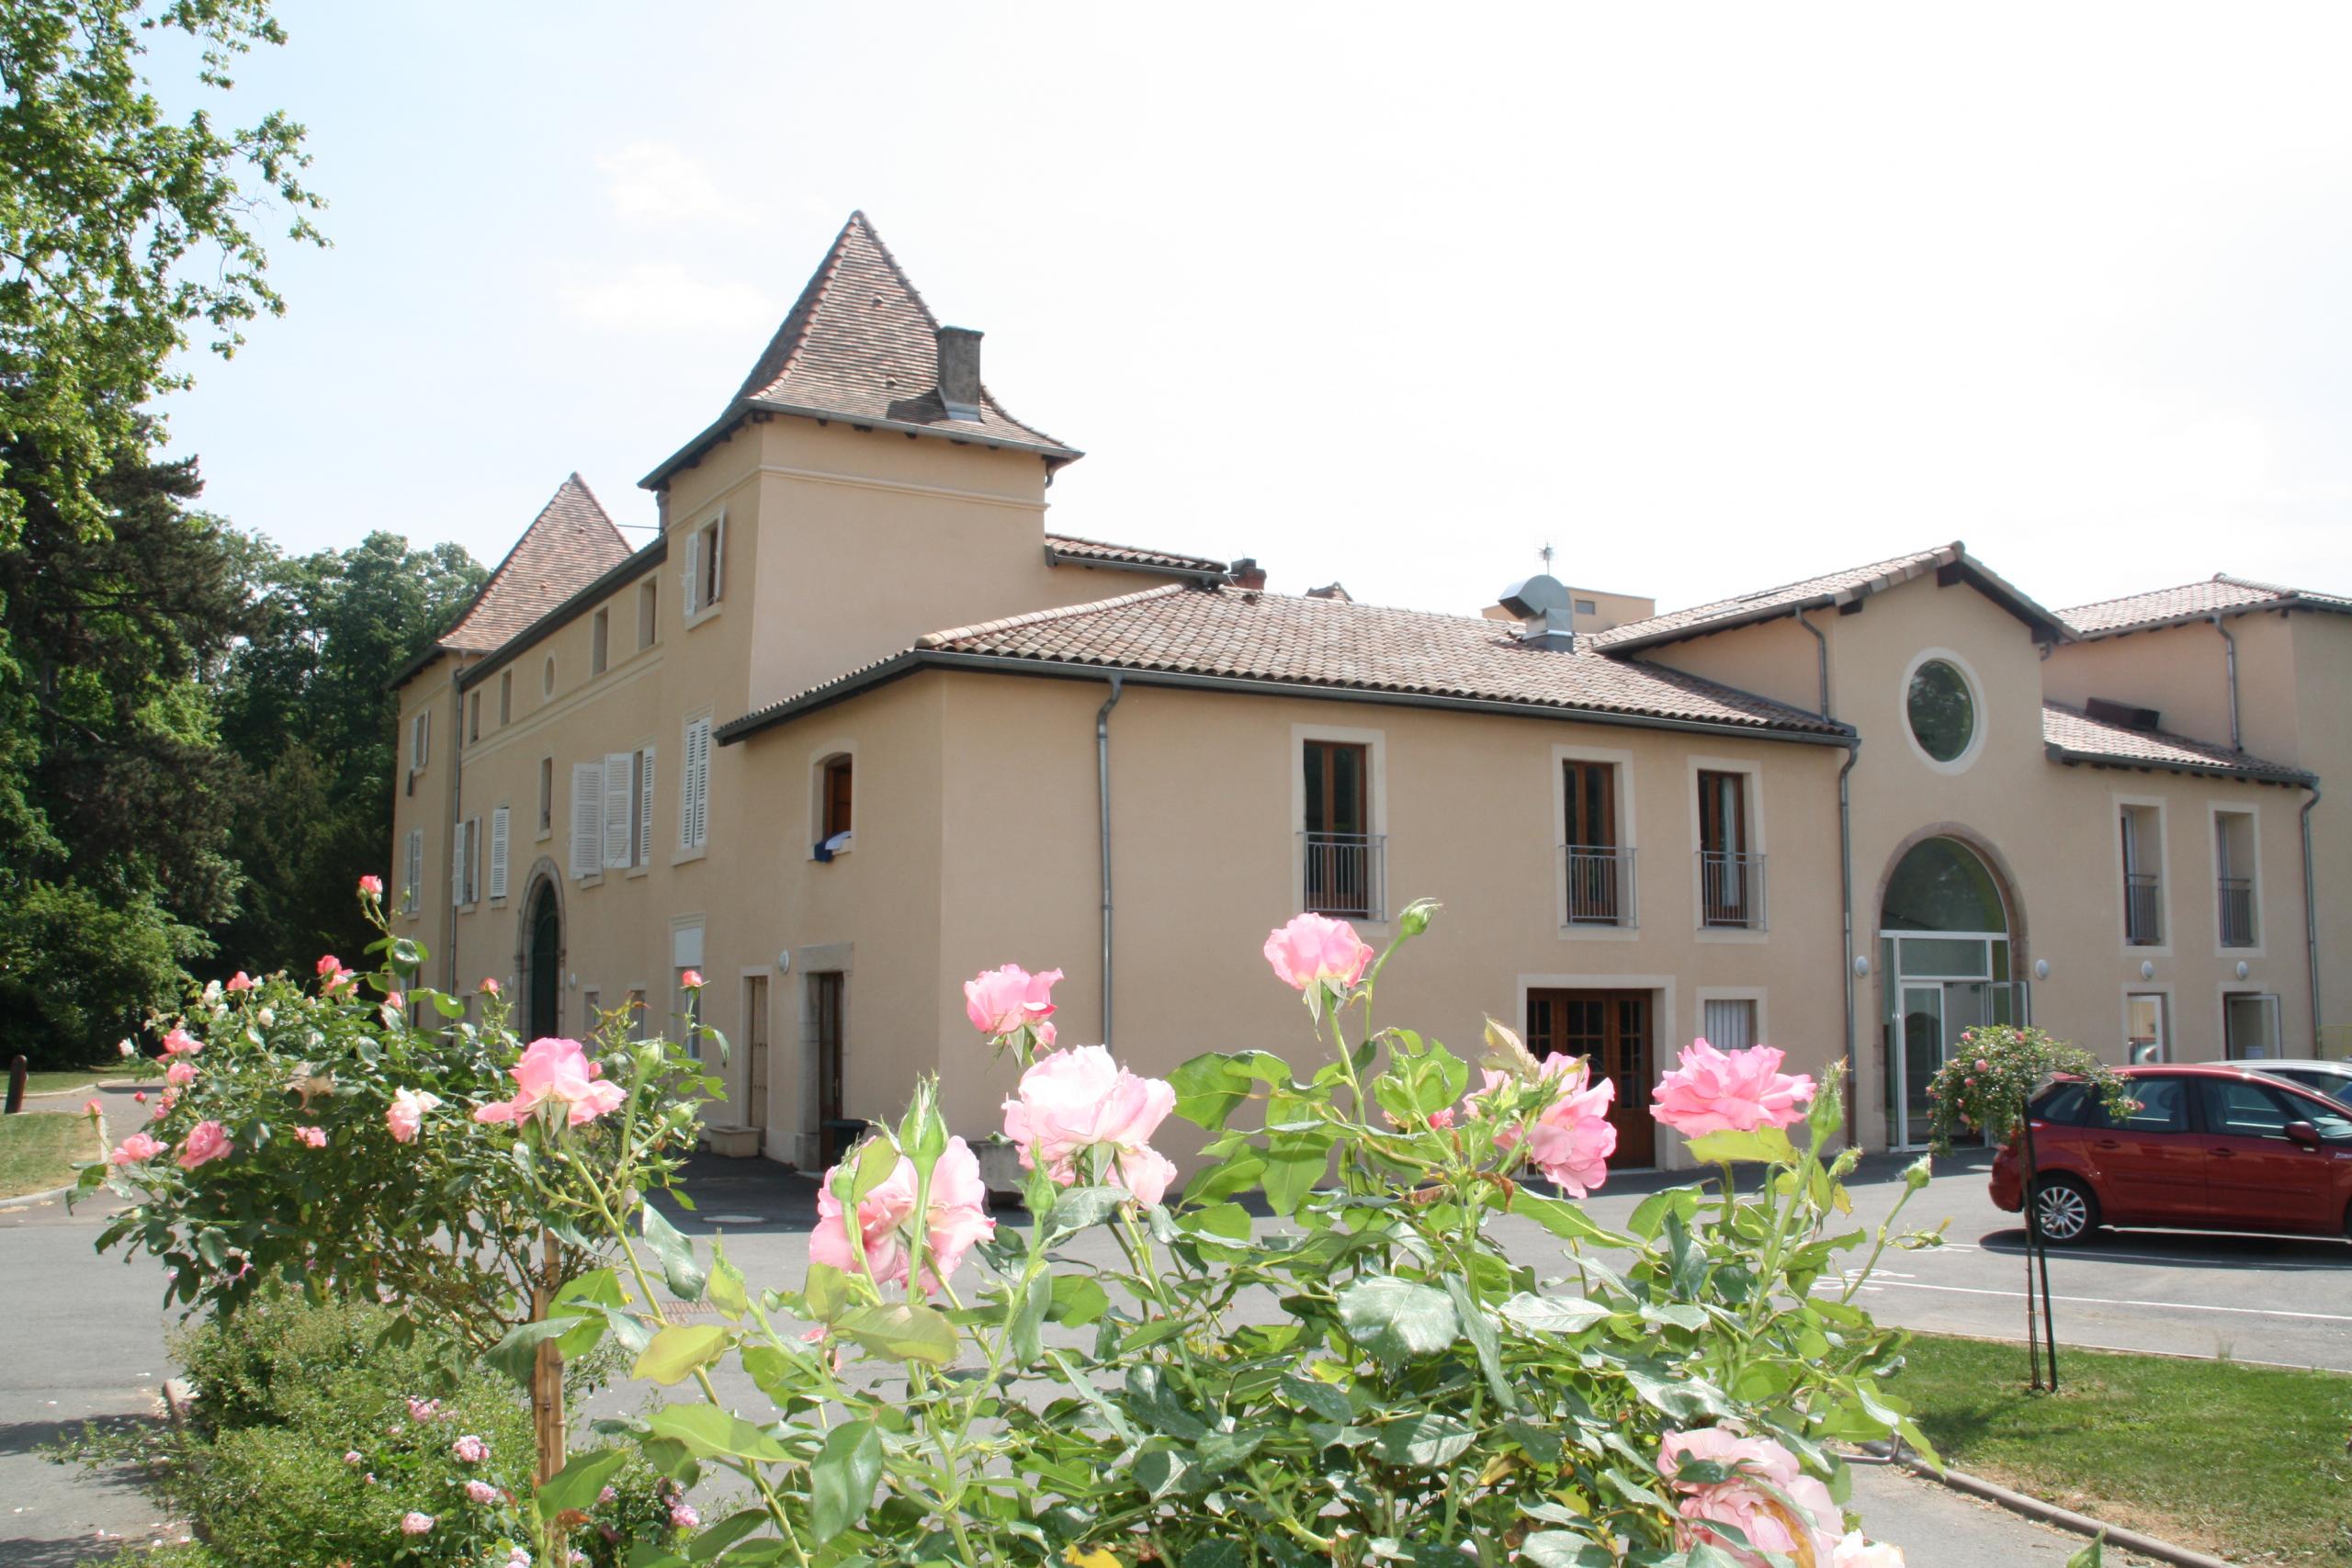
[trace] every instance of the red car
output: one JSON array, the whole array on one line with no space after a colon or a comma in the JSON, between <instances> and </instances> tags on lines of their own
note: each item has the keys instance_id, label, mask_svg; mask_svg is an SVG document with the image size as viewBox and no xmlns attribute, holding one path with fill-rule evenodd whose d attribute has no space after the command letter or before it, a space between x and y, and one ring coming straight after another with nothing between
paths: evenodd
<instances>
[{"instance_id":1,"label":"red car","mask_svg":"<svg viewBox=\"0 0 2352 1568\"><path fill-rule=\"evenodd\" d=\"M2030 1112L2038 1168L2036 1210L2042 1235L2053 1244L2082 1243L2103 1224L2344 1235L2352 1240L2352 1109L2309 1090L2231 1064L2120 1067L2139 1107L2118 1120L2080 1080L2060 1079L2034 1099ZM1991 1172L1991 1197L2005 1211L2023 1211L2021 1134L1997 1153Z\"/></svg>"}]
</instances>

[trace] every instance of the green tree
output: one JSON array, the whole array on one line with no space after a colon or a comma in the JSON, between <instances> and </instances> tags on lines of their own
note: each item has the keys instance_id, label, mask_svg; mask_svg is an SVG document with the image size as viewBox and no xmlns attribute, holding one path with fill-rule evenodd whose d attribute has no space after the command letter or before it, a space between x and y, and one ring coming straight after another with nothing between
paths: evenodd
<instances>
[{"instance_id":1,"label":"green tree","mask_svg":"<svg viewBox=\"0 0 2352 1568\"><path fill-rule=\"evenodd\" d=\"M309 217L322 205L301 183L303 128L276 111L242 129L219 127L209 106L170 116L142 70L150 39L182 32L201 52L197 76L208 97L232 89L231 65L255 42L285 41L266 0L11 0L0 8L0 437L10 444L0 482L0 546L13 542L36 495L77 530L105 526L100 483L144 437L138 423L152 397L190 379L170 363L199 321L212 331L211 349L226 356L242 342L241 323L282 310L254 227L264 204L275 197L296 242L324 243Z\"/></svg>"},{"instance_id":2,"label":"green tree","mask_svg":"<svg viewBox=\"0 0 2352 1568\"><path fill-rule=\"evenodd\" d=\"M237 917L223 930L218 968L264 971L314 957L319 951L355 952L370 939L351 896L358 874L388 873L399 699L386 680L434 642L478 592L487 573L457 544L413 550L401 536L379 532L351 549L271 559L262 570L255 627L230 656L218 695L221 739L243 762L252 782L252 804L237 840L246 886Z\"/></svg>"}]
</instances>

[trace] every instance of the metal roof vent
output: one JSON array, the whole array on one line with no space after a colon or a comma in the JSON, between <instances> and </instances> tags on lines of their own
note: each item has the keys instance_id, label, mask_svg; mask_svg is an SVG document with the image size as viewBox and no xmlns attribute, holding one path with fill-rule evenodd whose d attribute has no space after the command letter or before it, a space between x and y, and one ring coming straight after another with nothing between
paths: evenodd
<instances>
[{"instance_id":1,"label":"metal roof vent","mask_svg":"<svg viewBox=\"0 0 2352 1568\"><path fill-rule=\"evenodd\" d=\"M1521 641L1530 646L1566 651L1574 647L1572 600L1567 588L1549 574L1538 574L1513 584L1505 590L1499 600L1500 606L1523 623Z\"/></svg>"}]
</instances>

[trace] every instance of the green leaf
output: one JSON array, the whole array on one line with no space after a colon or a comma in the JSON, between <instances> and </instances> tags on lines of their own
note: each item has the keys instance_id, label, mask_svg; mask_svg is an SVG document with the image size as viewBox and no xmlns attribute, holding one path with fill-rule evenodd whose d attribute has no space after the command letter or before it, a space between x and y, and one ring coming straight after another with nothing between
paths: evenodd
<instances>
[{"instance_id":1,"label":"green leaf","mask_svg":"<svg viewBox=\"0 0 2352 1568\"><path fill-rule=\"evenodd\" d=\"M1506 1320L1529 1332L1571 1335L1580 1333L1613 1314L1611 1308L1581 1298L1540 1296L1523 1292L1503 1303L1498 1310Z\"/></svg>"},{"instance_id":2,"label":"green leaf","mask_svg":"<svg viewBox=\"0 0 2352 1568\"><path fill-rule=\"evenodd\" d=\"M1413 1356L1436 1353L1453 1344L1460 1332L1453 1303L1443 1292L1387 1275L1361 1280L1340 1292L1337 1300L1340 1319L1351 1339L1380 1359L1394 1364Z\"/></svg>"},{"instance_id":3,"label":"green leaf","mask_svg":"<svg viewBox=\"0 0 2352 1568\"><path fill-rule=\"evenodd\" d=\"M767 1522L769 1516L762 1508L746 1508L735 1513L704 1529L686 1545L685 1558L695 1562L707 1561L756 1531Z\"/></svg>"},{"instance_id":4,"label":"green leaf","mask_svg":"<svg viewBox=\"0 0 2352 1568\"><path fill-rule=\"evenodd\" d=\"M714 1236L712 1268L708 1283L709 1300L730 1321L739 1321L749 1306L749 1299L743 1274L725 1256L721 1241Z\"/></svg>"},{"instance_id":5,"label":"green leaf","mask_svg":"<svg viewBox=\"0 0 2352 1568\"><path fill-rule=\"evenodd\" d=\"M849 1305L852 1298L848 1277L845 1272L831 1265L815 1261L809 1267L803 1292L803 1303L811 1319L818 1322L831 1322Z\"/></svg>"},{"instance_id":6,"label":"green leaf","mask_svg":"<svg viewBox=\"0 0 2352 1568\"><path fill-rule=\"evenodd\" d=\"M1327 1172L1334 1133L1319 1128L1309 1132L1276 1133L1268 1134L1267 1170L1261 1180L1270 1206L1277 1215L1290 1216Z\"/></svg>"},{"instance_id":7,"label":"green leaf","mask_svg":"<svg viewBox=\"0 0 2352 1568\"><path fill-rule=\"evenodd\" d=\"M596 1308L620 1308L624 1297L616 1271L604 1268L576 1277L560 1287L549 1304L548 1314L551 1318L568 1315L562 1309L568 1304ZM575 1326L558 1340L559 1352L567 1361L584 1356L600 1342L608 1326L601 1311L581 1313Z\"/></svg>"},{"instance_id":8,"label":"green leaf","mask_svg":"<svg viewBox=\"0 0 2352 1568\"><path fill-rule=\"evenodd\" d=\"M1183 1193L1186 1203L1216 1203L1258 1187L1267 1168L1263 1156L1254 1149L1245 1148L1218 1163L1204 1167L1190 1179Z\"/></svg>"},{"instance_id":9,"label":"green leaf","mask_svg":"<svg viewBox=\"0 0 2352 1568\"><path fill-rule=\"evenodd\" d=\"M1464 1337L1470 1341L1490 1390L1505 1412L1517 1410L1517 1399L1501 1366L1498 1337L1494 1325L1472 1295L1463 1278L1450 1273L1445 1276L1444 1284Z\"/></svg>"},{"instance_id":10,"label":"green leaf","mask_svg":"<svg viewBox=\"0 0 2352 1568\"><path fill-rule=\"evenodd\" d=\"M845 1312L832 1323L835 1330L865 1348L894 1361L916 1360L944 1366L956 1359L958 1340L953 1325L936 1310L919 1303L898 1303L876 1306L860 1306Z\"/></svg>"},{"instance_id":11,"label":"green leaf","mask_svg":"<svg viewBox=\"0 0 2352 1568\"><path fill-rule=\"evenodd\" d=\"M763 1462L783 1462L795 1457L776 1438L714 1404L682 1403L659 1406L647 1420L647 1427L654 1438L673 1439L689 1453L699 1458L734 1458ZM649 1445L648 1458L653 1458Z\"/></svg>"},{"instance_id":12,"label":"green leaf","mask_svg":"<svg viewBox=\"0 0 2352 1568\"><path fill-rule=\"evenodd\" d=\"M2103 1533L2090 1543L2067 1559L2065 1568L2102 1568L2104 1537Z\"/></svg>"},{"instance_id":13,"label":"green leaf","mask_svg":"<svg viewBox=\"0 0 2352 1568\"><path fill-rule=\"evenodd\" d=\"M604 1485L621 1469L630 1456L626 1449L615 1447L596 1450L571 1457L562 1469L536 1489L533 1500L535 1509L543 1520L551 1520L566 1510L587 1510L595 1500Z\"/></svg>"},{"instance_id":14,"label":"green leaf","mask_svg":"<svg viewBox=\"0 0 2352 1568\"><path fill-rule=\"evenodd\" d=\"M723 1354L729 1341L729 1331L717 1325L672 1325L660 1331L635 1362L631 1376L649 1379L665 1386L675 1384Z\"/></svg>"},{"instance_id":15,"label":"green leaf","mask_svg":"<svg viewBox=\"0 0 2352 1568\"><path fill-rule=\"evenodd\" d=\"M1569 1240L1590 1241L1606 1247L1630 1247L1635 1245L1634 1238L1609 1231L1591 1220L1580 1207L1564 1201L1544 1197L1521 1189L1510 1199L1510 1212L1530 1217L1556 1237Z\"/></svg>"},{"instance_id":16,"label":"green leaf","mask_svg":"<svg viewBox=\"0 0 2352 1568\"><path fill-rule=\"evenodd\" d=\"M1076 1274L1056 1275L1052 1280L1053 1304L1046 1315L1048 1321L1079 1327L1095 1322L1110 1308L1110 1298L1101 1285L1087 1276Z\"/></svg>"},{"instance_id":17,"label":"green leaf","mask_svg":"<svg viewBox=\"0 0 2352 1568\"><path fill-rule=\"evenodd\" d=\"M1451 1463L1469 1448L1477 1436L1476 1430L1461 1419L1442 1413L1430 1412L1384 1424L1375 1441L1375 1449L1391 1463L1419 1468L1437 1468Z\"/></svg>"},{"instance_id":18,"label":"green leaf","mask_svg":"<svg viewBox=\"0 0 2352 1568\"><path fill-rule=\"evenodd\" d=\"M1704 1164L1747 1161L1779 1164L1792 1164L1798 1156L1784 1130L1770 1126L1747 1132L1727 1130L1701 1135L1690 1142L1690 1148L1693 1158Z\"/></svg>"},{"instance_id":19,"label":"green leaf","mask_svg":"<svg viewBox=\"0 0 2352 1568\"><path fill-rule=\"evenodd\" d=\"M578 1320L569 1315L560 1318L528 1321L512 1329L485 1353L484 1359L526 1389L530 1385L538 1344L560 1338L572 1330Z\"/></svg>"},{"instance_id":20,"label":"green leaf","mask_svg":"<svg viewBox=\"0 0 2352 1568\"><path fill-rule=\"evenodd\" d=\"M1246 1568L1249 1559L1243 1548L1237 1542L1212 1540L1198 1542L1184 1550L1178 1568Z\"/></svg>"},{"instance_id":21,"label":"green leaf","mask_svg":"<svg viewBox=\"0 0 2352 1568\"><path fill-rule=\"evenodd\" d=\"M842 1198L845 1210L851 1209L882 1184L896 1169L901 1153L887 1136L873 1136L862 1145L855 1155L852 1169L836 1178L836 1196ZM838 1191L838 1183L848 1182L851 1190L846 1193Z\"/></svg>"},{"instance_id":22,"label":"green leaf","mask_svg":"<svg viewBox=\"0 0 2352 1568\"><path fill-rule=\"evenodd\" d=\"M642 1205L641 1229L646 1241L653 1247L662 1265L666 1286L681 1302L693 1303L701 1300L707 1281L705 1273L695 1258L691 1241L677 1231L650 1201Z\"/></svg>"},{"instance_id":23,"label":"green leaf","mask_svg":"<svg viewBox=\"0 0 2352 1568\"><path fill-rule=\"evenodd\" d=\"M1033 1276L1014 1303L1007 1325L1006 1347L1015 1367L1026 1367L1039 1359L1043 1354L1042 1329L1054 1299L1052 1280L1042 1272Z\"/></svg>"},{"instance_id":24,"label":"green leaf","mask_svg":"<svg viewBox=\"0 0 2352 1568\"><path fill-rule=\"evenodd\" d=\"M1057 1192L1046 1222L1046 1232L1050 1243L1105 1221L1133 1196L1121 1187L1100 1185L1068 1188Z\"/></svg>"},{"instance_id":25,"label":"green leaf","mask_svg":"<svg viewBox=\"0 0 2352 1568\"><path fill-rule=\"evenodd\" d=\"M816 1543L821 1546L863 1519L869 1509L882 1467L883 1443L879 1431L872 1421L845 1421L831 1428L810 1469L810 1529Z\"/></svg>"},{"instance_id":26,"label":"green leaf","mask_svg":"<svg viewBox=\"0 0 2352 1568\"><path fill-rule=\"evenodd\" d=\"M1175 1114L1209 1131L1220 1131L1235 1110L1253 1094L1253 1083L1285 1084L1290 1077L1287 1064L1265 1052L1209 1053L1186 1062L1169 1077L1177 1095Z\"/></svg>"},{"instance_id":27,"label":"green leaf","mask_svg":"<svg viewBox=\"0 0 2352 1568\"><path fill-rule=\"evenodd\" d=\"M1611 1549L1566 1531L1548 1530L1529 1534L1520 1550L1520 1558L1537 1568L1611 1568L1618 1560Z\"/></svg>"}]
</instances>

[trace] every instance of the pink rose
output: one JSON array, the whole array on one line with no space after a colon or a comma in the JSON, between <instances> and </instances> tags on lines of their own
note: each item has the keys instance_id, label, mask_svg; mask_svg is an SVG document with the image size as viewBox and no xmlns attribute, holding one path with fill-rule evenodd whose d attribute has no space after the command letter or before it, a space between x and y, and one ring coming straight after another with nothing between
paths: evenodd
<instances>
[{"instance_id":1,"label":"pink rose","mask_svg":"<svg viewBox=\"0 0 2352 1568\"><path fill-rule=\"evenodd\" d=\"M387 993L383 999L383 1006L396 1013L404 1009L405 1001L403 993L395 990Z\"/></svg>"},{"instance_id":2,"label":"pink rose","mask_svg":"<svg viewBox=\"0 0 2352 1568\"><path fill-rule=\"evenodd\" d=\"M469 1500L477 1505L489 1506L500 1502L501 1493L497 1487L479 1479L469 1479L464 1484L463 1490Z\"/></svg>"},{"instance_id":3,"label":"pink rose","mask_svg":"<svg viewBox=\"0 0 2352 1568\"><path fill-rule=\"evenodd\" d=\"M1088 1045L1041 1058L1022 1076L1015 1099L1004 1101L1004 1135L1018 1146L1023 1168L1033 1170L1041 1161L1057 1184L1071 1185L1077 1180L1076 1156L1098 1145L1114 1151L1121 1181L1144 1203L1159 1203L1176 1173L1171 1160L1147 1146L1149 1138L1174 1106L1176 1093L1167 1081L1139 1077L1116 1064L1105 1047Z\"/></svg>"},{"instance_id":4,"label":"pink rose","mask_svg":"<svg viewBox=\"0 0 2352 1568\"><path fill-rule=\"evenodd\" d=\"M130 1039L126 1038L118 1043L118 1052L120 1058L129 1059L136 1055L136 1049L132 1043Z\"/></svg>"},{"instance_id":5,"label":"pink rose","mask_svg":"<svg viewBox=\"0 0 2352 1568\"><path fill-rule=\"evenodd\" d=\"M481 982L478 988L481 994L492 996L500 995L502 987L496 978L485 976Z\"/></svg>"},{"instance_id":6,"label":"pink rose","mask_svg":"<svg viewBox=\"0 0 2352 1568\"><path fill-rule=\"evenodd\" d=\"M256 982L243 971L240 970L225 985L225 990L232 993L249 991L256 987Z\"/></svg>"},{"instance_id":7,"label":"pink rose","mask_svg":"<svg viewBox=\"0 0 2352 1568\"><path fill-rule=\"evenodd\" d=\"M415 1396L407 1396L406 1404L411 1420L420 1424L432 1421L439 1417L439 1400L419 1398ZM390 1435L397 1436L399 1429L396 1424Z\"/></svg>"},{"instance_id":8,"label":"pink rose","mask_svg":"<svg viewBox=\"0 0 2352 1568\"><path fill-rule=\"evenodd\" d=\"M420 1135L424 1116L443 1103L439 1098L429 1093L403 1089L396 1092L392 1104L387 1110L387 1122L397 1143L405 1144L414 1141Z\"/></svg>"},{"instance_id":9,"label":"pink rose","mask_svg":"<svg viewBox=\"0 0 2352 1568\"><path fill-rule=\"evenodd\" d=\"M548 1037L532 1042L510 1074L519 1086L512 1100L483 1104L475 1111L475 1121L485 1123L509 1123L526 1118L545 1103L560 1109L569 1125L577 1126L620 1107L628 1095L617 1084L600 1081L599 1066L587 1061L581 1043L569 1038Z\"/></svg>"},{"instance_id":10,"label":"pink rose","mask_svg":"<svg viewBox=\"0 0 2352 1568\"><path fill-rule=\"evenodd\" d=\"M434 1517L418 1511L410 1511L403 1516L400 1527L402 1533L413 1536L419 1536L431 1532L436 1522Z\"/></svg>"},{"instance_id":11,"label":"pink rose","mask_svg":"<svg viewBox=\"0 0 2352 1568\"><path fill-rule=\"evenodd\" d=\"M198 1054L204 1049L203 1043L187 1032L183 1027L175 1026L164 1036L163 1046L165 1055L175 1056L186 1054Z\"/></svg>"},{"instance_id":12,"label":"pink rose","mask_svg":"<svg viewBox=\"0 0 2352 1568\"><path fill-rule=\"evenodd\" d=\"M1906 1568L1901 1550L1888 1543L1869 1541L1859 1530L1845 1535L1837 1545L1829 1568Z\"/></svg>"},{"instance_id":13,"label":"pink rose","mask_svg":"<svg viewBox=\"0 0 2352 1568\"><path fill-rule=\"evenodd\" d=\"M343 1458L347 1466L356 1467L364 1462L363 1456L356 1450L348 1450Z\"/></svg>"},{"instance_id":14,"label":"pink rose","mask_svg":"<svg viewBox=\"0 0 2352 1568\"><path fill-rule=\"evenodd\" d=\"M609 1505L617 1499L618 1495L616 1489L608 1484L600 1489L597 1499L599 1505Z\"/></svg>"},{"instance_id":15,"label":"pink rose","mask_svg":"<svg viewBox=\"0 0 2352 1568\"><path fill-rule=\"evenodd\" d=\"M96 1120L103 1121L104 1107L102 1101L94 1097L84 1106L85 1113Z\"/></svg>"},{"instance_id":16,"label":"pink rose","mask_svg":"<svg viewBox=\"0 0 2352 1568\"><path fill-rule=\"evenodd\" d=\"M1375 955L1349 923L1306 912L1270 933L1262 952L1277 976L1301 992L1320 982L1344 988L1354 986Z\"/></svg>"},{"instance_id":17,"label":"pink rose","mask_svg":"<svg viewBox=\"0 0 2352 1568\"><path fill-rule=\"evenodd\" d=\"M142 1132L132 1134L118 1145L108 1156L110 1164L119 1167L149 1161L163 1153L165 1145L149 1134Z\"/></svg>"},{"instance_id":18,"label":"pink rose","mask_svg":"<svg viewBox=\"0 0 2352 1568\"><path fill-rule=\"evenodd\" d=\"M381 897L385 885L380 877L371 873L359 877L357 886L360 894L372 898Z\"/></svg>"},{"instance_id":19,"label":"pink rose","mask_svg":"<svg viewBox=\"0 0 2352 1568\"><path fill-rule=\"evenodd\" d=\"M1540 1067L1541 1080L1558 1085L1555 1097L1539 1112L1529 1138L1529 1156L1543 1175L1579 1200L1606 1180L1607 1160L1617 1145L1617 1130L1608 1122L1605 1111L1615 1096L1613 1080L1590 1085L1587 1060L1557 1055L1548 1057ZM1484 1072L1485 1090L1489 1096L1510 1081L1509 1075L1489 1069ZM1502 1128L1496 1140L1505 1151L1516 1146L1521 1133L1516 1125Z\"/></svg>"},{"instance_id":20,"label":"pink rose","mask_svg":"<svg viewBox=\"0 0 2352 1568\"><path fill-rule=\"evenodd\" d=\"M193 1063L183 1059L175 1059L169 1065L164 1075L168 1084L175 1087L183 1087L195 1081L198 1076L198 1071Z\"/></svg>"},{"instance_id":21,"label":"pink rose","mask_svg":"<svg viewBox=\"0 0 2352 1568\"><path fill-rule=\"evenodd\" d=\"M925 1225L931 1262L920 1287L927 1292L953 1273L972 1245L993 1235L996 1222L986 1213L986 1194L976 1157L961 1136L951 1138L933 1172ZM889 1176L857 1204L860 1244L876 1280L885 1285L907 1280L911 1258L905 1234L913 1220L917 1182L913 1161L902 1156ZM832 1190L839 1165L826 1174L818 1201L818 1223L809 1238L809 1258L853 1273L856 1270L841 1200Z\"/></svg>"},{"instance_id":22,"label":"pink rose","mask_svg":"<svg viewBox=\"0 0 2352 1568\"><path fill-rule=\"evenodd\" d=\"M144 1090L134 1091L133 1098L135 1103L144 1104L148 1099Z\"/></svg>"},{"instance_id":23,"label":"pink rose","mask_svg":"<svg viewBox=\"0 0 2352 1568\"><path fill-rule=\"evenodd\" d=\"M697 989L703 987L706 983L698 969L687 968L681 974L681 985L684 989Z\"/></svg>"},{"instance_id":24,"label":"pink rose","mask_svg":"<svg viewBox=\"0 0 2352 1568\"><path fill-rule=\"evenodd\" d=\"M331 953L322 956L315 965L316 973L322 976L329 976L338 974L343 968L339 959Z\"/></svg>"},{"instance_id":25,"label":"pink rose","mask_svg":"<svg viewBox=\"0 0 2352 1568\"><path fill-rule=\"evenodd\" d=\"M1803 1472L1795 1457L1779 1443L1767 1438L1746 1438L1718 1427L1668 1434L1661 1447L1657 1468L1681 1497L1678 1509L1685 1521L1679 1542L1686 1548L1703 1542L1724 1551L1744 1568L1769 1568L1760 1551L1797 1556L1802 1540L1814 1563L1830 1562L1843 1517L1824 1483ZM1736 1472L1734 1480L1708 1483L1675 1479L1684 1459L1709 1461ZM1708 1526L1724 1524L1738 1529L1755 1551L1741 1550ZM1770 1485L1796 1506L1794 1513L1758 1482Z\"/></svg>"},{"instance_id":26,"label":"pink rose","mask_svg":"<svg viewBox=\"0 0 2352 1568\"><path fill-rule=\"evenodd\" d=\"M1677 1068L1663 1077L1653 1097L1652 1115L1690 1137L1721 1131L1754 1131L1765 1126L1785 1127L1800 1120L1815 1089L1810 1076L1779 1074L1784 1053L1766 1044L1724 1053L1701 1037L1681 1052Z\"/></svg>"},{"instance_id":27,"label":"pink rose","mask_svg":"<svg viewBox=\"0 0 2352 1568\"><path fill-rule=\"evenodd\" d=\"M322 1128L304 1125L296 1127L293 1134L299 1141L310 1148L318 1149L325 1147L328 1142L327 1135Z\"/></svg>"},{"instance_id":28,"label":"pink rose","mask_svg":"<svg viewBox=\"0 0 2352 1568\"><path fill-rule=\"evenodd\" d=\"M1014 964L982 973L964 983L967 1017L978 1031L993 1039L1026 1026L1040 1032L1041 1043L1051 1044L1050 1026L1045 1022L1057 1011L1049 992L1064 975L1059 969L1032 975Z\"/></svg>"},{"instance_id":29,"label":"pink rose","mask_svg":"<svg viewBox=\"0 0 2352 1568\"><path fill-rule=\"evenodd\" d=\"M150 1117L151 1122L162 1121L167 1117L172 1106L172 1091L166 1091L165 1095L159 1101Z\"/></svg>"},{"instance_id":30,"label":"pink rose","mask_svg":"<svg viewBox=\"0 0 2352 1568\"><path fill-rule=\"evenodd\" d=\"M192 1170L233 1152L234 1145L220 1122L207 1119L196 1124L189 1132L177 1161L183 1168Z\"/></svg>"},{"instance_id":31,"label":"pink rose","mask_svg":"<svg viewBox=\"0 0 2352 1568\"><path fill-rule=\"evenodd\" d=\"M476 1434L466 1434L458 1438L452 1445L452 1455L462 1463L476 1464L485 1461L490 1456L490 1449L485 1440Z\"/></svg>"},{"instance_id":32,"label":"pink rose","mask_svg":"<svg viewBox=\"0 0 2352 1568\"><path fill-rule=\"evenodd\" d=\"M692 1505L681 1498L673 1500L669 1508L669 1517L673 1528L684 1530L692 1530L699 1528L701 1521L698 1512Z\"/></svg>"},{"instance_id":33,"label":"pink rose","mask_svg":"<svg viewBox=\"0 0 2352 1568\"><path fill-rule=\"evenodd\" d=\"M1981 1072L1989 1070L1989 1060L1980 1057L1974 1061L1974 1069Z\"/></svg>"}]
</instances>

